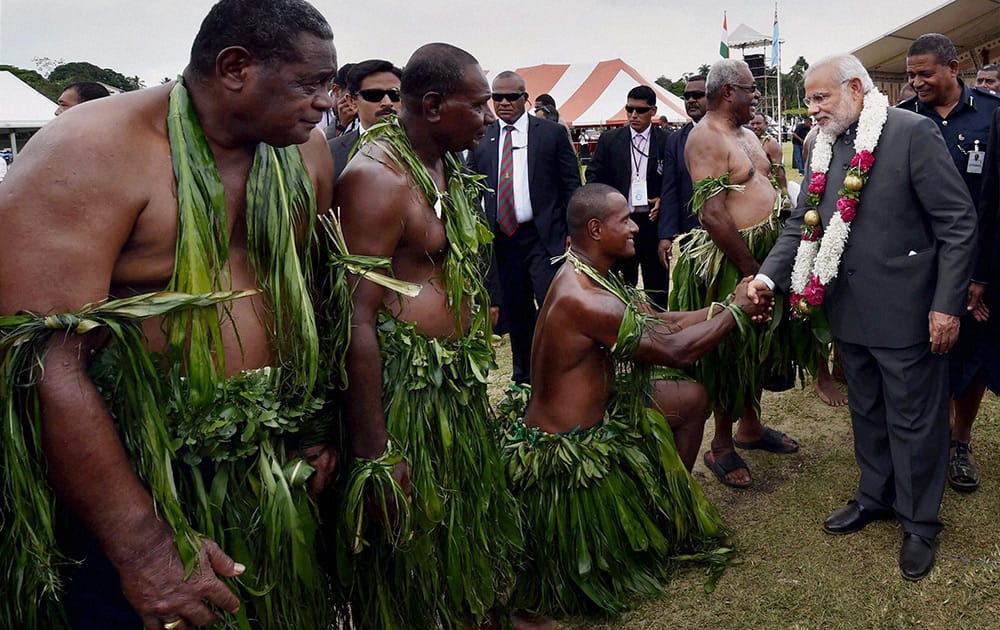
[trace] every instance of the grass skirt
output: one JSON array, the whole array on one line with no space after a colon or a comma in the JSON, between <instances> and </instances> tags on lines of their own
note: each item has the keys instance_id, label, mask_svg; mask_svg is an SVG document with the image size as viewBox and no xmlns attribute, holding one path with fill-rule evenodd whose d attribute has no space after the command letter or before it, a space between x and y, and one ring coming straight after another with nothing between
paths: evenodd
<instances>
[{"instance_id":1,"label":"grass skirt","mask_svg":"<svg viewBox=\"0 0 1000 630\"><path fill-rule=\"evenodd\" d=\"M307 495L306 482L313 469L302 459L290 458L306 419L323 406L318 398L304 403L281 398L282 369L265 368L236 374L217 385L214 401L195 410L182 406L191 395L181 389L163 403L168 417L174 421L167 428L177 453L171 468L181 506L189 523L247 569L238 579L227 581L242 602L239 613L223 616L222 628L324 627L333 622L331 582L316 563L316 538L319 522L317 505ZM102 353L91 367L91 375L116 418L125 411L116 404L122 397L116 377L124 367L113 348Z\"/></svg>"},{"instance_id":2,"label":"grass skirt","mask_svg":"<svg viewBox=\"0 0 1000 630\"><path fill-rule=\"evenodd\" d=\"M505 481L498 446L497 433L486 391L486 375L494 360L489 339L471 335L457 342L423 337L412 326L382 314L377 329L383 361L383 401L390 444L410 466L412 488L411 527L402 532L366 517L365 496L377 503L392 502L383 498L392 466L386 465L371 475L374 462L356 463L341 489L338 524L344 528L339 543L338 573L349 592L350 608L356 628L459 628L482 622L491 610L505 601L514 577L513 561L522 546L518 513Z\"/></svg>"},{"instance_id":3,"label":"grass skirt","mask_svg":"<svg viewBox=\"0 0 1000 630\"><path fill-rule=\"evenodd\" d=\"M693 368L693 377L705 386L714 405L739 416L747 404L760 411L759 392L763 389L788 389L797 377L802 380L806 373L816 374L817 353L827 354L831 339L828 325L822 317L815 317L806 322L791 319L785 295L777 294L770 324L749 326L744 335L730 335L714 350L703 357ZM678 254L673 268L669 309L677 311L698 310L729 296L743 277L741 272L716 246L706 230L696 229L677 240ZM773 246L782 229L775 213L762 222L739 232L756 261L763 261Z\"/></svg>"},{"instance_id":4,"label":"grass skirt","mask_svg":"<svg viewBox=\"0 0 1000 630\"><path fill-rule=\"evenodd\" d=\"M707 565L711 577L706 588L711 591L731 552L723 543L727 533L720 517L678 458L669 425L659 413L647 408L641 418L608 418L590 429L557 435L526 427L520 419L511 424L502 441L510 488L519 502L525 529L527 567L520 575L510 602L512 608L552 618L585 614L617 615L629 608L631 599L663 596L666 582L679 562L696 561Z\"/></svg>"}]
</instances>

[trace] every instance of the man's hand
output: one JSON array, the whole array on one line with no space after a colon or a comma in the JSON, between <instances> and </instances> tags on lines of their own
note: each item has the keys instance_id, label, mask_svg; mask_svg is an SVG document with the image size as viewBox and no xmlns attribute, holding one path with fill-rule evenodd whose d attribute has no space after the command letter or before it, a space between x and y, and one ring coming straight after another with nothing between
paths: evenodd
<instances>
[{"instance_id":1,"label":"man's hand","mask_svg":"<svg viewBox=\"0 0 1000 630\"><path fill-rule=\"evenodd\" d=\"M770 320L773 307L773 294L760 280L754 280L750 277L744 277L734 291L732 302L741 308L754 322L762 322Z\"/></svg>"},{"instance_id":2,"label":"man's hand","mask_svg":"<svg viewBox=\"0 0 1000 630\"><path fill-rule=\"evenodd\" d=\"M491 327L495 329L498 325L500 313L500 306L490 306L490 315Z\"/></svg>"},{"instance_id":3,"label":"man's hand","mask_svg":"<svg viewBox=\"0 0 1000 630\"><path fill-rule=\"evenodd\" d=\"M386 507L389 513L383 513L381 506L375 501L371 495L366 496L367 509L370 517L374 522L391 524L397 522L397 516L394 512L394 503L387 503ZM392 478L396 481L406 496L408 502L412 502L412 487L410 477L410 470L406 461L401 461L395 465L391 474Z\"/></svg>"},{"instance_id":4,"label":"man's hand","mask_svg":"<svg viewBox=\"0 0 1000 630\"><path fill-rule=\"evenodd\" d=\"M235 578L245 572L245 567L236 563L211 540L203 539L197 563L189 579L184 581L185 570L169 530L164 527L158 543L147 548L145 553L134 555L127 561L117 563L123 593L142 619L145 627L152 630L161 630L165 624L181 621L179 625L170 627L183 629L211 625L220 619L212 607L234 613L240 609L240 601L219 578Z\"/></svg>"},{"instance_id":5,"label":"man's hand","mask_svg":"<svg viewBox=\"0 0 1000 630\"><path fill-rule=\"evenodd\" d=\"M773 294L764 281L757 279L751 279L749 283L746 286L746 291L747 295L752 302L756 304L759 300L763 298L765 294L771 294L773 300Z\"/></svg>"},{"instance_id":6,"label":"man's hand","mask_svg":"<svg viewBox=\"0 0 1000 630\"><path fill-rule=\"evenodd\" d=\"M943 354L949 352L958 338L960 323L959 318L953 315L932 311L929 314L929 325L931 348L932 353L939 354Z\"/></svg>"},{"instance_id":7,"label":"man's hand","mask_svg":"<svg viewBox=\"0 0 1000 630\"><path fill-rule=\"evenodd\" d=\"M656 221L659 213L660 207L660 197L648 199L649 213L649 221Z\"/></svg>"},{"instance_id":8,"label":"man's hand","mask_svg":"<svg viewBox=\"0 0 1000 630\"><path fill-rule=\"evenodd\" d=\"M318 497L331 481L338 461L338 452L327 445L315 445L302 450L301 456L315 469L308 481L308 493L313 498Z\"/></svg>"},{"instance_id":9,"label":"man's hand","mask_svg":"<svg viewBox=\"0 0 1000 630\"><path fill-rule=\"evenodd\" d=\"M989 310L983 299L987 285L973 281L968 288L968 298L967 311L971 313L976 321L983 322L987 321L989 317Z\"/></svg>"},{"instance_id":10,"label":"man's hand","mask_svg":"<svg viewBox=\"0 0 1000 630\"><path fill-rule=\"evenodd\" d=\"M669 268L672 252L672 239L660 239L658 243L658 256L661 264L665 269L669 270Z\"/></svg>"}]
</instances>

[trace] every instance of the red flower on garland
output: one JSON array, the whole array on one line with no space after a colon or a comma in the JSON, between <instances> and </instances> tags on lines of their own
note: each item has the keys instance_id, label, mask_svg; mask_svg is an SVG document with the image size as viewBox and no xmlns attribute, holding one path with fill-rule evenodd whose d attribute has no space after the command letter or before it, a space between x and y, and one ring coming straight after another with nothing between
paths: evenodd
<instances>
[{"instance_id":1,"label":"red flower on garland","mask_svg":"<svg viewBox=\"0 0 1000 630\"><path fill-rule=\"evenodd\" d=\"M826 287L822 284L817 276L813 274L804 290L804 296L807 302L812 306L818 306L822 304Z\"/></svg>"},{"instance_id":2,"label":"red flower on garland","mask_svg":"<svg viewBox=\"0 0 1000 630\"><path fill-rule=\"evenodd\" d=\"M858 200L848 197L839 197L836 203L837 210L839 211L844 222L848 223L852 222L856 215Z\"/></svg>"},{"instance_id":3,"label":"red flower on garland","mask_svg":"<svg viewBox=\"0 0 1000 630\"><path fill-rule=\"evenodd\" d=\"M865 172L871 169L871 168L874 163L874 156L869 150L862 150L854 155L851 162L851 167L858 167L861 171Z\"/></svg>"},{"instance_id":4,"label":"red flower on garland","mask_svg":"<svg viewBox=\"0 0 1000 630\"><path fill-rule=\"evenodd\" d=\"M819 194L821 195L825 189L826 183L826 174L822 172L815 173L812 173L808 189L809 192Z\"/></svg>"}]
</instances>

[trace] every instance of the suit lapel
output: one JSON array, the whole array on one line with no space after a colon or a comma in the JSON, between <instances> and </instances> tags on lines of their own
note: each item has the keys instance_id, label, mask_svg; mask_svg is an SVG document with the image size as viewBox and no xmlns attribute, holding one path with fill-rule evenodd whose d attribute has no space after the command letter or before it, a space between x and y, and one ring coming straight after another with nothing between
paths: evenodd
<instances>
[{"instance_id":1,"label":"suit lapel","mask_svg":"<svg viewBox=\"0 0 1000 630\"><path fill-rule=\"evenodd\" d=\"M529 194L531 187L534 183L535 165L537 161L537 154L540 149L539 136L539 130L538 129L541 125L540 121L526 112L524 115L528 117L527 159L527 166L529 181Z\"/></svg>"},{"instance_id":2,"label":"suit lapel","mask_svg":"<svg viewBox=\"0 0 1000 630\"><path fill-rule=\"evenodd\" d=\"M490 126L487 135L486 150L488 153L487 186L495 191L499 180L499 175L498 171L499 167L498 158L499 148L498 141L500 125L500 121L498 120Z\"/></svg>"}]
</instances>

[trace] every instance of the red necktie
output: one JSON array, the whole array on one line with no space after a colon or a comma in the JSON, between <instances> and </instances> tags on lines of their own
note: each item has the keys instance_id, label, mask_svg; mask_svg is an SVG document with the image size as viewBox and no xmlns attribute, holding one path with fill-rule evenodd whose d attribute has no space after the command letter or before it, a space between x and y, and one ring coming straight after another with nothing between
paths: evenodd
<instances>
[{"instance_id":1,"label":"red necktie","mask_svg":"<svg viewBox=\"0 0 1000 630\"><path fill-rule=\"evenodd\" d=\"M511 236L515 233L518 227L514 206L513 183L513 159L512 132L516 128L512 125L507 125L503 128L506 132L503 144L501 164L499 170L497 218L498 225L505 235Z\"/></svg>"}]
</instances>

